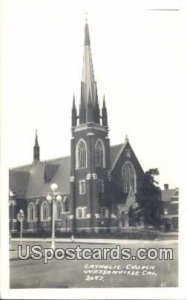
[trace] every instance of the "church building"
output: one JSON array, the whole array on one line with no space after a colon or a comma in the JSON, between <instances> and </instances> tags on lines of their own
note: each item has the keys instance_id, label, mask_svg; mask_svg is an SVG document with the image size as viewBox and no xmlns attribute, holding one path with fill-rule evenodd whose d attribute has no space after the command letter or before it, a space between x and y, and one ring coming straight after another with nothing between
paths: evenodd
<instances>
[{"instance_id":1,"label":"church building","mask_svg":"<svg viewBox=\"0 0 187 300\"><path fill-rule=\"evenodd\" d=\"M44 161L40 161L40 153L39 138L36 131L35 142L33 150L33 160L31 164L10 169L9 176L9 201L10 223L10 232L14 232L19 231L19 222L16 218L21 209L24 213L23 230L26 233L34 233L51 232L53 215L55 219L55 228L56 232L67 232L71 233L86 232L99 233L104 231L111 232L117 232L122 231L130 226L142 226L133 217L133 211L138 208L140 202L142 182L144 174L143 170L126 136L125 143L113 146L110 145L107 106L103 96L102 107L98 98L97 83L95 80L88 25L86 21L85 27L83 64L80 102L77 108L74 96L73 98L71 128L72 135L71 140L71 151L70 156ZM54 200L54 212L52 204Z\"/></svg>"}]
</instances>

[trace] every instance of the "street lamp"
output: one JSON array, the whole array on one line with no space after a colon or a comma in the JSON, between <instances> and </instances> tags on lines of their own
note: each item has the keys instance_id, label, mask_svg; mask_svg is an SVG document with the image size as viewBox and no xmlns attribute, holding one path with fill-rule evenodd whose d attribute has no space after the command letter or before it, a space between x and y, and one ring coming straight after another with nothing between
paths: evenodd
<instances>
[{"instance_id":1,"label":"street lamp","mask_svg":"<svg viewBox=\"0 0 187 300\"><path fill-rule=\"evenodd\" d=\"M67 212L65 206L67 201L67 197L65 197L67 196L63 197L62 202L63 200L63 205L61 213L62 216L63 214L64 218L62 219L65 219L65 232L67 232L67 222L69 218L68 214L67 216L68 210Z\"/></svg>"},{"instance_id":2,"label":"street lamp","mask_svg":"<svg viewBox=\"0 0 187 300\"><path fill-rule=\"evenodd\" d=\"M17 219L20 223L20 243L22 246L22 242L23 228L23 222L25 217L24 213L22 209L20 209L17 215Z\"/></svg>"},{"instance_id":3,"label":"street lamp","mask_svg":"<svg viewBox=\"0 0 187 300\"><path fill-rule=\"evenodd\" d=\"M9 193L9 220L10 220L9 227L9 241L10 251L11 249L11 237L12 239L11 231L15 230L14 229L14 216L16 201L14 200L15 194L15 193L10 190Z\"/></svg>"},{"instance_id":4,"label":"street lamp","mask_svg":"<svg viewBox=\"0 0 187 300\"><path fill-rule=\"evenodd\" d=\"M9 204L10 208L9 212L10 226L10 231L12 230L13 232L14 228L13 224L14 220L15 210L16 203L15 198L14 200L16 194L14 192L10 191L9 192Z\"/></svg>"},{"instance_id":5,"label":"street lamp","mask_svg":"<svg viewBox=\"0 0 187 300\"><path fill-rule=\"evenodd\" d=\"M52 214L51 212L52 218L52 239L51 248L54 249L55 249L55 206L57 201L61 201L62 199L61 195L57 192L56 191L58 187L59 186L55 183L52 183L50 187L52 191L52 193L47 195L47 197L46 197L49 202L52 202Z\"/></svg>"}]
</instances>

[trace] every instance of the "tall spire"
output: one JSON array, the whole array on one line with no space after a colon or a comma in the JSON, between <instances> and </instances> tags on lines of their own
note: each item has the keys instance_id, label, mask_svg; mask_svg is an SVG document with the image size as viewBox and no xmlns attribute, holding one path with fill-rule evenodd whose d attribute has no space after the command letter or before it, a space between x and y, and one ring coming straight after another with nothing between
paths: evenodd
<instances>
[{"instance_id":1,"label":"tall spire","mask_svg":"<svg viewBox=\"0 0 187 300\"><path fill-rule=\"evenodd\" d=\"M94 119L94 111L93 104L91 100L91 96L89 92L89 95L87 107L87 112L86 119L87 123L93 123Z\"/></svg>"},{"instance_id":2,"label":"tall spire","mask_svg":"<svg viewBox=\"0 0 187 300\"><path fill-rule=\"evenodd\" d=\"M105 96L103 96L103 100L102 115L102 125L104 126L108 126L108 122L107 111L105 101Z\"/></svg>"},{"instance_id":3,"label":"tall spire","mask_svg":"<svg viewBox=\"0 0 187 300\"><path fill-rule=\"evenodd\" d=\"M72 127L76 126L77 124L77 111L75 103L75 98L73 94L73 98L72 113Z\"/></svg>"},{"instance_id":4,"label":"tall spire","mask_svg":"<svg viewBox=\"0 0 187 300\"><path fill-rule=\"evenodd\" d=\"M94 121L96 124L100 124L100 109L98 99L97 90L96 92L96 96L94 110Z\"/></svg>"},{"instance_id":5,"label":"tall spire","mask_svg":"<svg viewBox=\"0 0 187 300\"><path fill-rule=\"evenodd\" d=\"M85 26L85 36L84 43L85 47L86 45L90 46L90 38L88 25L87 21L87 17L86 19Z\"/></svg>"},{"instance_id":6,"label":"tall spire","mask_svg":"<svg viewBox=\"0 0 187 300\"><path fill-rule=\"evenodd\" d=\"M39 146L38 141L37 129L36 131L35 129L35 145L36 147Z\"/></svg>"},{"instance_id":7,"label":"tall spire","mask_svg":"<svg viewBox=\"0 0 187 300\"><path fill-rule=\"evenodd\" d=\"M82 92L82 96L85 106L88 102L89 98L89 93L93 104L95 103L96 91L97 88L96 85L94 74L93 64L92 60L91 47L89 31L87 20L86 21L85 28L84 47L83 65L82 74L82 87L83 85Z\"/></svg>"},{"instance_id":8,"label":"tall spire","mask_svg":"<svg viewBox=\"0 0 187 300\"><path fill-rule=\"evenodd\" d=\"M84 91L83 87L83 83L81 81L81 97L79 111L79 123L82 124L86 123L86 105L83 98L83 91Z\"/></svg>"},{"instance_id":9,"label":"tall spire","mask_svg":"<svg viewBox=\"0 0 187 300\"><path fill-rule=\"evenodd\" d=\"M35 163L38 161L40 161L40 149L39 145L38 140L37 130L35 130L35 142L33 150L33 159Z\"/></svg>"},{"instance_id":10,"label":"tall spire","mask_svg":"<svg viewBox=\"0 0 187 300\"><path fill-rule=\"evenodd\" d=\"M77 119L79 119L79 124L93 123L99 125L108 126L107 119L107 112L105 104L105 102L102 111L102 116L99 114L101 113L98 99L97 86L97 82L95 81L93 64L92 59L91 46L89 30L89 27L86 19L84 31L84 44L83 65L82 74L81 87L81 91L79 111L79 116L77 116ZM104 120L103 121L101 125L100 119Z\"/></svg>"}]
</instances>

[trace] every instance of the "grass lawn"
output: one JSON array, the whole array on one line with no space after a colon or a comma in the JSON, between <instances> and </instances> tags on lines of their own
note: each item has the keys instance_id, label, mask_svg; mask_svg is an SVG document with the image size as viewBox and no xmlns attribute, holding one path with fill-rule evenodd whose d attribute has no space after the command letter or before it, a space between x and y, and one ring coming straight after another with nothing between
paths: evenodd
<instances>
[{"instance_id":1,"label":"grass lawn","mask_svg":"<svg viewBox=\"0 0 187 300\"><path fill-rule=\"evenodd\" d=\"M152 248L173 248L174 258L173 260L125 260L121 259L117 260L113 260L109 259L100 261L101 260L91 260L87 261L83 260L58 260L54 259L48 262L48 264L44 264L44 260L34 260L30 258L26 260L21 260L16 258L18 252L14 251L9 251L16 254L14 258L10 259L10 288L59 288L92 287L172 287L176 287L178 283L178 250L177 241L163 241L137 241L137 243L129 240L126 244L120 245L123 248L132 248L133 254L139 247ZM75 248L78 244L82 248L88 247L91 248L116 248L114 244L108 245L100 244L66 243L58 242L55 247L66 249L67 248ZM46 248L50 247L50 242L25 242L22 244L31 244L29 245L39 244ZM17 249L17 243L13 242L13 249Z\"/></svg>"}]
</instances>

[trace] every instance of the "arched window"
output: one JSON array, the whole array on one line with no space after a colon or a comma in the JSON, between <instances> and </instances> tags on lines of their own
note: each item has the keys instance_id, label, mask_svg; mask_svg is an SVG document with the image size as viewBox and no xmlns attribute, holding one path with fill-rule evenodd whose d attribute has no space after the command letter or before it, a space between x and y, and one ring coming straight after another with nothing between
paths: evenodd
<instances>
[{"instance_id":1,"label":"arched window","mask_svg":"<svg viewBox=\"0 0 187 300\"><path fill-rule=\"evenodd\" d=\"M41 221L48 221L49 217L49 205L47 201L44 201L41 206Z\"/></svg>"},{"instance_id":2,"label":"arched window","mask_svg":"<svg viewBox=\"0 0 187 300\"><path fill-rule=\"evenodd\" d=\"M62 202L61 201L57 201L56 206L56 218L57 220L61 219L62 207Z\"/></svg>"},{"instance_id":3,"label":"arched window","mask_svg":"<svg viewBox=\"0 0 187 300\"><path fill-rule=\"evenodd\" d=\"M30 202L27 209L27 216L28 222L34 221L36 216L36 211L35 204L32 202Z\"/></svg>"},{"instance_id":4,"label":"arched window","mask_svg":"<svg viewBox=\"0 0 187 300\"><path fill-rule=\"evenodd\" d=\"M97 140L95 147L95 166L100 167L105 167L105 151L104 142L103 144L102 140L98 139L100 140Z\"/></svg>"},{"instance_id":5,"label":"arched window","mask_svg":"<svg viewBox=\"0 0 187 300\"><path fill-rule=\"evenodd\" d=\"M86 168L87 166L87 149L85 141L81 139L78 143L76 149L76 167L77 169L82 168Z\"/></svg>"},{"instance_id":6,"label":"arched window","mask_svg":"<svg viewBox=\"0 0 187 300\"><path fill-rule=\"evenodd\" d=\"M64 212L68 212L69 210L69 205L68 196L64 196L63 199L63 210Z\"/></svg>"},{"instance_id":7,"label":"arched window","mask_svg":"<svg viewBox=\"0 0 187 300\"><path fill-rule=\"evenodd\" d=\"M122 168L123 187L125 193L132 191L135 193L136 193L136 173L133 165L130 161L126 161Z\"/></svg>"}]
</instances>

